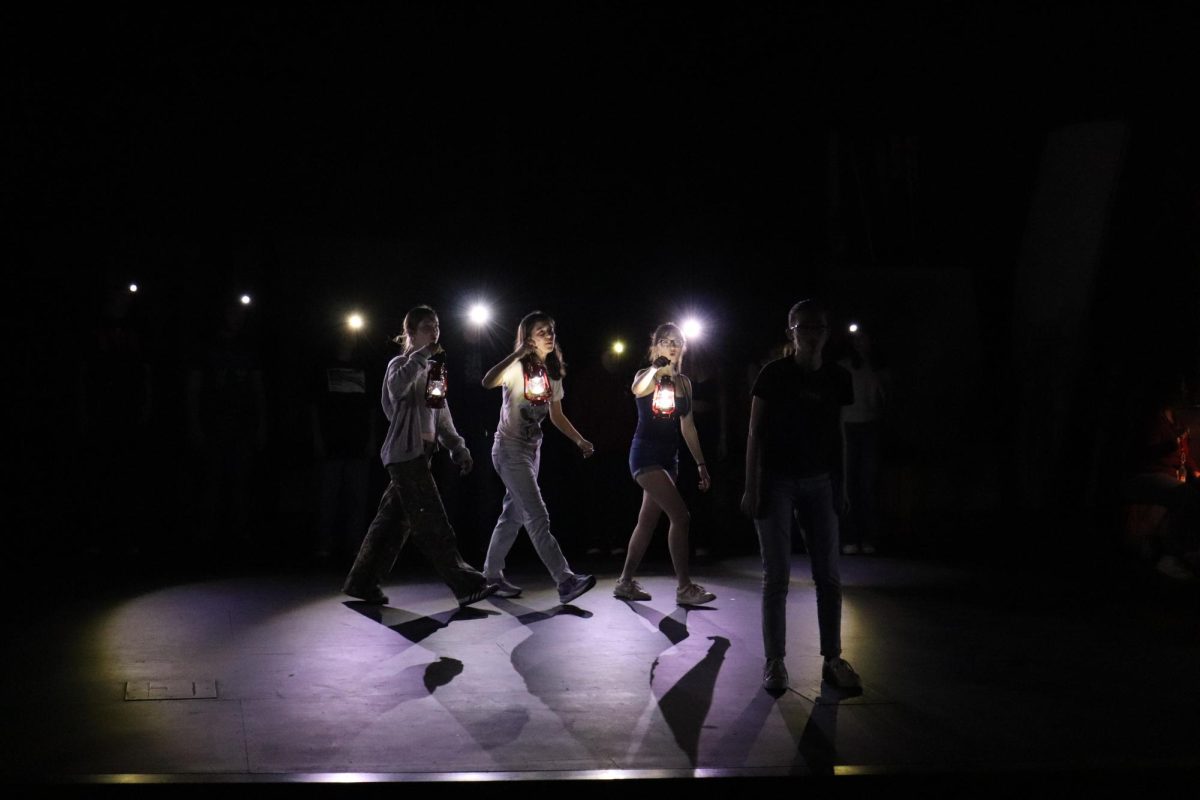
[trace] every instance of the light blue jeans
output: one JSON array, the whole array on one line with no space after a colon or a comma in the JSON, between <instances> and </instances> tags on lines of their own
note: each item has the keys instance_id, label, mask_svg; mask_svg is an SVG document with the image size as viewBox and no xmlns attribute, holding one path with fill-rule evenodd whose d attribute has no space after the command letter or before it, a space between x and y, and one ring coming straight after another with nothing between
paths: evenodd
<instances>
[{"instance_id":1,"label":"light blue jeans","mask_svg":"<svg viewBox=\"0 0 1200 800\"><path fill-rule=\"evenodd\" d=\"M560 584L573 574L570 569L557 541L550 532L549 514L537 482L537 477L540 466L540 441L530 443L496 437L492 450L492 462L506 489L502 509L490 539L483 571L490 582L503 576L505 560L523 525L526 529L538 555L556 583Z\"/></svg>"},{"instance_id":2,"label":"light blue jeans","mask_svg":"<svg viewBox=\"0 0 1200 800\"><path fill-rule=\"evenodd\" d=\"M763 562L762 622L765 654L767 658L783 658L786 651L786 601L789 587L791 560L791 537L793 513L797 513L810 560L816 592L821 654L826 657L835 657L841 654L840 627L842 598L839 567L839 528L833 504L831 484L828 475L800 478L777 475L764 475L762 490L762 517L755 520Z\"/></svg>"}]
</instances>

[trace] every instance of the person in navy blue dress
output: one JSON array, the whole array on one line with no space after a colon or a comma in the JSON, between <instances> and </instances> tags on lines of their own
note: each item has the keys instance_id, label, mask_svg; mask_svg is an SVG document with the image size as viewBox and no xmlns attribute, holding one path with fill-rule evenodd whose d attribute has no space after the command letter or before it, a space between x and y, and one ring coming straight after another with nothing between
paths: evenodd
<instances>
[{"instance_id":1,"label":"person in navy blue dress","mask_svg":"<svg viewBox=\"0 0 1200 800\"><path fill-rule=\"evenodd\" d=\"M628 545L624 567L613 591L614 597L627 600L648 600L652 597L633 579L663 512L669 517L668 548L677 578L676 602L681 606L701 605L715 600L715 595L691 581L688 570L690 514L677 488L679 440L681 436L697 464L700 491L707 491L711 482L692 415L692 383L681 370L686 341L679 327L672 323L666 323L655 329L648 354L649 365L636 374L631 388L637 402L638 422L631 447L629 460L631 475L643 490L643 499L637 522Z\"/></svg>"}]
</instances>

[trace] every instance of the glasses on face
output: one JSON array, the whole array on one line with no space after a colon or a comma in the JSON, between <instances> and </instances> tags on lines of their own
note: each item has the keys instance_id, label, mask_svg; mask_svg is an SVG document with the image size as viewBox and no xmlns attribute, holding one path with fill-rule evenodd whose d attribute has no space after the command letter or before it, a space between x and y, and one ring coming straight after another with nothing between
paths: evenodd
<instances>
[{"instance_id":1,"label":"glasses on face","mask_svg":"<svg viewBox=\"0 0 1200 800\"><path fill-rule=\"evenodd\" d=\"M683 341L674 339L668 339L664 338L657 341L657 345L664 348L671 347L681 348L686 344Z\"/></svg>"},{"instance_id":2,"label":"glasses on face","mask_svg":"<svg viewBox=\"0 0 1200 800\"><path fill-rule=\"evenodd\" d=\"M802 323L798 323L787 328L789 335L792 331L799 330L802 332L818 332L828 330L829 326L824 324Z\"/></svg>"}]
</instances>

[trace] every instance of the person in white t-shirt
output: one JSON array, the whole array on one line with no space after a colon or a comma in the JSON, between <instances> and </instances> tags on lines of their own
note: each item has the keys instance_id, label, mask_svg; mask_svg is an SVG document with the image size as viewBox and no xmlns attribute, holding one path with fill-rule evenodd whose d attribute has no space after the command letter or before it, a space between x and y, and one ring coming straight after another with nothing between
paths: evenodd
<instances>
[{"instance_id":1,"label":"person in white t-shirt","mask_svg":"<svg viewBox=\"0 0 1200 800\"><path fill-rule=\"evenodd\" d=\"M493 465L506 488L502 509L490 539L483 571L488 581L499 586L498 597L518 597L523 590L504 579L505 560L522 526L527 530L536 551L556 583L561 604L569 603L596 585L594 576L573 573L551 531L548 511L537 482L542 436L542 422L548 416L553 424L579 448L585 458L592 454L594 446L574 428L562 409L564 361L556 340L555 322L547 313L535 311L524 316L518 327L514 351L488 371L481 381L486 389L502 387L502 404L492 452Z\"/></svg>"}]
</instances>

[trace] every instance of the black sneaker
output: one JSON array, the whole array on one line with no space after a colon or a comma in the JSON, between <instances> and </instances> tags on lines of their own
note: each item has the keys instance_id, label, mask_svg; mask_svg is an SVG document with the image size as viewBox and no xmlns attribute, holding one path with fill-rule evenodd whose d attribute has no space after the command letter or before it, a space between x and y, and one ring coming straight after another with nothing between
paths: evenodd
<instances>
[{"instance_id":1,"label":"black sneaker","mask_svg":"<svg viewBox=\"0 0 1200 800\"><path fill-rule=\"evenodd\" d=\"M484 599L496 593L499 588L499 584L488 584L473 592L456 598L459 606L464 607Z\"/></svg>"},{"instance_id":2,"label":"black sneaker","mask_svg":"<svg viewBox=\"0 0 1200 800\"><path fill-rule=\"evenodd\" d=\"M825 661L822 670L822 678L832 686L843 689L861 689L861 680L859 676L847 661L839 657Z\"/></svg>"},{"instance_id":3,"label":"black sneaker","mask_svg":"<svg viewBox=\"0 0 1200 800\"><path fill-rule=\"evenodd\" d=\"M770 692L782 692L788 688L789 678L783 658L767 658L763 672L763 688Z\"/></svg>"}]
</instances>

